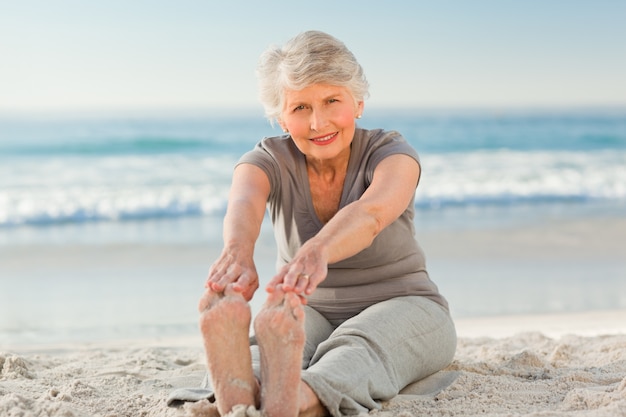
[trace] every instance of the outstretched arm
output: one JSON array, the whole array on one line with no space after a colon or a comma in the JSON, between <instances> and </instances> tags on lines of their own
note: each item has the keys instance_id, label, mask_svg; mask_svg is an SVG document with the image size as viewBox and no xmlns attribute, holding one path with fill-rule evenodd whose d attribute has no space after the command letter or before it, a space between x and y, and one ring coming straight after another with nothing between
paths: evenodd
<instances>
[{"instance_id":1,"label":"outstretched arm","mask_svg":"<svg viewBox=\"0 0 626 417\"><path fill-rule=\"evenodd\" d=\"M245 298L249 301L258 287L258 275L253 261L254 247L259 234L265 211L266 203L270 190L269 180L264 171L254 165L242 164L235 168L224 223L223 233L224 247L220 256L211 266L205 286L215 292L222 292L227 285L233 283L234 290L242 292Z\"/></svg>"},{"instance_id":2,"label":"outstretched arm","mask_svg":"<svg viewBox=\"0 0 626 417\"><path fill-rule=\"evenodd\" d=\"M316 236L305 242L291 262L284 267L268 284L267 290L271 292L276 285L281 284L285 290L300 293L311 294L327 274L327 265L343 260L370 246L376 236L403 213L411 201L420 176L420 165L408 155L394 154L381 161L375 169L372 182L360 199L342 208L321 230Z\"/></svg>"}]
</instances>

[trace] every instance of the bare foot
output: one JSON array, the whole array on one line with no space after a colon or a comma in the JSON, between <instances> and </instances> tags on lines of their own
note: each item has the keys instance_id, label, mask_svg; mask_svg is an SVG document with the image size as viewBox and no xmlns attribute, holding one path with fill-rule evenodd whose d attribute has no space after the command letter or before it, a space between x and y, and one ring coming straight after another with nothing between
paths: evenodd
<instances>
[{"instance_id":1,"label":"bare foot","mask_svg":"<svg viewBox=\"0 0 626 417\"><path fill-rule=\"evenodd\" d=\"M222 295L208 291L201 300L201 309L200 326L203 337L208 366L219 412L222 416L232 410L234 406L239 404L256 406L255 400L257 396L258 386L252 371L251 356L249 346L249 330L251 318L251 310L241 293L235 292L229 285Z\"/></svg>"},{"instance_id":2,"label":"bare foot","mask_svg":"<svg viewBox=\"0 0 626 417\"><path fill-rule=\"evenodd\" d=\"M255 319L254 326L261 356L261 404L263 416L272 417L296 417L299 412L299 398L301 363L305 340L304 325L304 311L299 297L293 292L284 293L279 286L275 292L269 294L266 303Z\"/></svg>"}]
</instances>

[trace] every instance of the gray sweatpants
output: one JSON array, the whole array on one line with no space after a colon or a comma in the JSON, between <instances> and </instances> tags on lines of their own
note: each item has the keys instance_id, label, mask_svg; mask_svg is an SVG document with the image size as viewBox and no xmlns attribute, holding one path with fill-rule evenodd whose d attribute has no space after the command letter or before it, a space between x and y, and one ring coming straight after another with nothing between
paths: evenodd
<instances>
[{"instance_id":1,"label":"gray sweatpants","mask_svg":"<svg viewBox=\"0 0 626 417\"><path fill-rule=\"evenodd\" d=\"M301 379L308 384L333 416L353 415L380 408L380 402L393 398L404 387L444 368L452 361L456 347L456 332L450 315L443 307L428 298L417 296L405 296L378 303L368 308L356 316L337 326L333 325L311 307L305 306L306 315L305 324L306 336ZM260 376L260 364L257 346L251 346L255 375Z\"/></svg>"}]
</instances>

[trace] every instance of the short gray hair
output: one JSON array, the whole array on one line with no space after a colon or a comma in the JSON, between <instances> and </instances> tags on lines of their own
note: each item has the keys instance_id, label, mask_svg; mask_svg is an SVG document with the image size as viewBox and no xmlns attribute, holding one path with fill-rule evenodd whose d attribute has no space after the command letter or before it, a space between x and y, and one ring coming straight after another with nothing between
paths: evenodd
<instances>
[{"instance_id":1,"label":"short gray hair","mask_svg":"<svg viewBox=\"0 0 626 417\"><path fill-rule=\"evenodd\" d=\"M257 69L257 75L259 83L259 98L264 107L266 117L272 122L280 119L283 103L283 96L285 88L293 90L301 90L313 84L321 83L339 86L347 87L356 102L362 101L369 96L368 90L369 86L362 68L350 50L340 41L332 36L320 31L307 31L296 36L287 42L283 47L271 46L261 55Z\"/></svg>"}]
</instances>

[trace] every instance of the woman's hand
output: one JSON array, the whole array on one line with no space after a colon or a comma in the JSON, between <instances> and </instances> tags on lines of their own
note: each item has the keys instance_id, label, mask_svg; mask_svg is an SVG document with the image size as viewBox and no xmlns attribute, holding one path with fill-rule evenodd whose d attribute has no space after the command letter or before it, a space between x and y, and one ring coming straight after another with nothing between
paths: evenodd
<instances>
[{"instance_id":1,"label":"woman's hand","mask_svg":"<svg viewBox=\"0 0 626 417\"><path fill-rule=\"evenodd\" d=\"M217 293L223 292L227 285L233 284L232 288L237 292L241 292L246 300L250 301L254 293L259 288L259 281L258 276L254 262L251 257L242 255L240 250L225 248L220 256L211 267L205 285L205 287Z\"/></svg>"},{"instance_id":2,"label":"woman's hand","mask_svg":"<svg viewBox=\"0 0 626 417\"><path fill-rule=\"evenodd\" d=\"M298 251L290 263L282 267L278 274L272 278L266 287L267 292L273 292L278 285L282 285L282 290L286 292L294 292L300 296L302 302L306 303L305 296L312 294L317 287L326 277L328 270L328 257L323 246L313 238L304 244Z\"/></svg>"},{"instance_id":3,"label":"woman's hand","mask_svg":"<svg viewBox=\"0 0 626 417\"><path fill-rule=\"evenodd\" d=\"M232 288L237 292L241 292L246 300L249 302L259 285L257 271L253 260L254 246L259 234L265 211L265 205L270 192L270 185L268 177L261 168L247 164L241 164L235 167L224 224L223 237L225 246L220 256L210 268L205 286L216 293L222 293L228 284L233 284Z\"/></svg>"}]
</instances>

